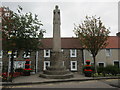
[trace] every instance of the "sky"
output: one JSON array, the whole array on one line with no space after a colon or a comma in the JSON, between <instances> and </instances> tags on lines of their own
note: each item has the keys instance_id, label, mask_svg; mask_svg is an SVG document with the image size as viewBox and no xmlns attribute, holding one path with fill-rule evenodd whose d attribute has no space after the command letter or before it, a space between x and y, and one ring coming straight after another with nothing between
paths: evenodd
<instances>
[{"instance_id":1,"label":"sky","mask_svg":"<svg viewBox=\"0 0 120 90\"><path fill-rule=\"evenodd\" d=\"M100 1L98 0L99 1L92 0L91 2L89 1L83 1L79 2L75 0L66 1L57 1L57 2L53 0L54 1L39 1L39 2L35 0L33 2L32 0L27 2L17 0L19 1L17 2L12 2L8 0L7 1L7 2L4 1L2 2L2 6L7 6L12 10L16 12L19 4L23 9L23 12L27 13L28 12L32 12L33 14L37 14L39 19L42 22L43 26L41 28L46 30L44 37L52 37L53 35L53 10L55 9L55 5L58 5L61 13L61 37L75 37L75 35L73 31L74 29L74 24L79 25L77 24L81 24L85 19L85 16L88 15L88 16L92 16L96 15L96 17L101 17L101 19L106 27L109 28L110 26L110 31L111 31L110 35L113 36L115 36L118 31L118 2L117 0L103 1L98 2Z\"/></svg>"}]
</instances>

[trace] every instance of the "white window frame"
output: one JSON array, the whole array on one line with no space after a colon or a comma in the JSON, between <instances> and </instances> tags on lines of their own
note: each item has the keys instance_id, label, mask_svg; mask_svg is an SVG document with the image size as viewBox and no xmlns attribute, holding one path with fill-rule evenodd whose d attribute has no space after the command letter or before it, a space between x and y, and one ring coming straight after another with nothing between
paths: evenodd
<instances>
[{"instance_id":1,"label":"white window frame","mask_svg":"<svg viewBox=\"0 0 120 90\"><path fill-rule=\"evenodd\" d=\"M65 50L61 49L61 53L62 52Z\"/></svg>"},{"instance_id":2,"label":"white window frame","mask_svg":"<svg viewBox=\"0 0 120 90\"><path fill-rule=\"evenodd\" d=\"M119 62L119 69L120 67L120 61L118 60L113 60L113 65L114 67L114 62L117 62L115 61Z\"/></svg>"},{"instance_id":3,"label":"white window frame","mask_svg":"<svg viewBox=\"0 0 120 90\"><path fill-rule=\"evenodd\" d=\"M48 63L48 68L50 65L50 61L44 61L44 65L43 70L46 70L46 63Z\"/></svg>"},{"instance_id":4,"label":"white window frame","mask_svg":"<svg viewBox=\"0 0 120 90\"><path fill-rule=\"evenodd\" d=\"M24 58L30 58L30 55L32 53L28 52L30 54L27 56L26 57L26 52L24 52L23 57Z\"/></svg>"},{"instance_id":5,"label":"white window frame","mask_svg":"<svg viewBox=\"0 0 120 90\"><path fill-rule=\"evenodd\" d=\"M0 57L1 59L3 55L3 51L1 49L0 53Z\"/></svg>"},{"instance_id":6,"label":"white window frame","mask_svg":"<svg viewBox=\"0 0 120 90\"><path fill-rule=\"evenodd\" d=\"M75 49L70 49L70 57L77 57L77 50ZM73 50L75 50L74 56L73 54Z\"/></svg>"},{"instance_id":7,"label":"white window frame","mask_svg":"<svg viewBox=\"0 0 120 90\"><path fill-rule=\"evenodd\" d=\"M94 62L90 62L90 65L94 66Z\"/></svg>"},{"instance_id":8,"label":"white window frame","mask_svg":"<svg viewBox=\"0 0 120 90\"><path fill-rule=\"evenodd\" d=\"M15 51L14 54L14 58L17 58L17 51Z\"/></svg>"},{"instance_id":9,"label":"white window frame","mask_svg":"<svg viewBox=\"0 0 120 90\"><path fill-rule=\"evenodd\" d=\"M1 71L2 69L2 61L0 61L0 66L1 64L0 69Z\"/></svg>"},{"instance_id":10,"label":"white window frame","mask_svg":"<svg viewBox=\"0 0 120 90\"><path fill-rule=\"evenodd\" d=\"M111 49L107 48L109 49L105 49L106 56L109 56L108 57L112 55L111 53ZM106 50L109 50L109 55L108 55L108 51Z\"/></svg>"},{"instance_id":11,"label":"white window frame","mask_svg":"<svg viewBox=\"0 0 120 90\"><path fill-rule=\"evenodd\" d=\"M44 50L44 57L50 57L50 50L47 49L47 50ZM48 50L48 55L46 55L47 51Z\"/></svg>"},{"instance_id":12,"label":"white window frame","mask_svg":"<svg viewBox=\"0 0 120 90\"><path fill-rule=\"evenodd\" d=\"M92 57L93 56L89 51L89 55Z\"/></svg>"},{"instance_id":13,"label":"white window frame","mask_svg":"<svg viewBox=\"0 0 120 90\"><path fill-rule=\"evenodd\" d=\"M77 61L71 61L71 66L70 64L71 68L71 71L77 71ZM75 68L73 68L73 63L75 63Z\"/></svg>"},{"instance_id":14,"label":"white window frame","mask_svg":"<svg viewBox=\"0 0 120 90\"><path fill-rule=\"evenodd\" d=\"M103 63L105 65L102 67L106 67L106 66L105 62L99 62L97 63L99 67L99 63Z\"/></svg>"},{"instance_id":15,"label":"white window frame","mask_svg":"<svg viewBox=\"0 0 120 90\"><path fill-rule=\"evenodd\" d=\"M65 61L63 61L63 67L65 65Z\"/></svg>"}]
</instances>

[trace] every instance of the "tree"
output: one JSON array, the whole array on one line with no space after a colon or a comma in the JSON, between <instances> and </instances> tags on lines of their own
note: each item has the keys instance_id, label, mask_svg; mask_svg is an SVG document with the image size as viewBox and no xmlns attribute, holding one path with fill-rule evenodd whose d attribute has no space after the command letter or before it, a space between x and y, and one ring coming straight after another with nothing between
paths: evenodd
<instances>
[{"instance_id":1,"label":"tree","mask_svg":"<svg viewBox=\"0 0 120 90\"><path fill-rule=\"evenodd\" d=\"M2 42L3 50L8 52L10 50L12 51L11 58L11 72L13 72L13 65L14 53L16 50L18 54L21 50L27 51L25 52L36 50L38 49L41 43L40 44L40 39L43 38L43 34L45 33L45 30L39 28L43 25L38 19L38 16L35 14L34 16L31 12L23 14L22 11L23 10L22 7L18 6L20 7L16 10L19 12L16 13L11 10L7 7L3 7L2 18Z\"/></svg>"},{"instance_id":2,"label":"tree","mask_svg":"<svg viewBox=\"0 0 120 90\"><path fill-rule=\"evenodd\" d=\"M96 16L89 17L87 15L86 18L83 23L78 25L79 26L75 25L74 30L75 35L79 38L81 43L83 47L84 48L86 49L91 53L93 57L94 63L95 72L97 72L96 65L96 56L101 49L105 48L108 44L107 40L109 36L108 36L110 32L109 29L106 28L100 18L101 17L97 18L96 17Z\"/></svg>"}]
</instances>

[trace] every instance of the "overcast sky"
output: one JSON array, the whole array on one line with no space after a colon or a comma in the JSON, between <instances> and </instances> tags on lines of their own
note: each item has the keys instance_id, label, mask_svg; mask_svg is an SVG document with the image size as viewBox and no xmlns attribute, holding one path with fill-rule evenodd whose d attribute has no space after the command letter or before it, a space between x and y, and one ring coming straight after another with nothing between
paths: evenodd
<instances>
[{"instance_id":1,"label":"overcast sky","mask_svg":"<svg viewBox=\"0 0 120 90\"><path fill-rule=\"evenodd\" d=\"M18 6L19 4L22 8L23 6L23 12L32 12L33 14L37 14L39 19L43 24L44 26L41 27L41 28L46 30L45 37L52 37L53 33L52 31L53 29L53 11L55 7L55 5L58 5L60 9L61 13L61 36L64 37L70 37L75 36L73 32L74 26L74 24L78 25L79 24L84 20L86 15L91 16L97 15L95 16L100 17L101 17L101 19L104 23L107 28L111 27L110 28L111 34L109 35L114 36L115 36L118 31L118 2L73 2L75 1L69 2L65 2L61 1L63 2L2 2L2 5L5 6L9 6L11 10L17 11Z\"/></svg>"}]
</instances>

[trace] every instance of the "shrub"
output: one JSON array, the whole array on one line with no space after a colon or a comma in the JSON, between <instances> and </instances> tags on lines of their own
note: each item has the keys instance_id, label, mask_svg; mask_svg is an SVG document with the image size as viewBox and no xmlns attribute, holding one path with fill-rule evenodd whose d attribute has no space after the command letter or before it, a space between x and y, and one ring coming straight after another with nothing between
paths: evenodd
<instances>
[{"instance_id":1,"label":"shrub","mask_svg":"<svg viewBox=\"0 0 120 90\"><path fill-rule=\"evenodd\" d=\"M98 74L99 73L103 73L105 75L103 76L110 74L115 75L120 74L120 68L117 67L112 65L108 65L105 67L97 67Z\"/></svg>"},{"instance_id":2,"label":"shrub","mask_svg":"<svg viewBox=\"0 0 120 90\"><path fill-rule=\"evenodd\" d=\"M16 71L14 72L23 72L23 68L18 68L14 70Z\"/></svg>"}]
</instances>

